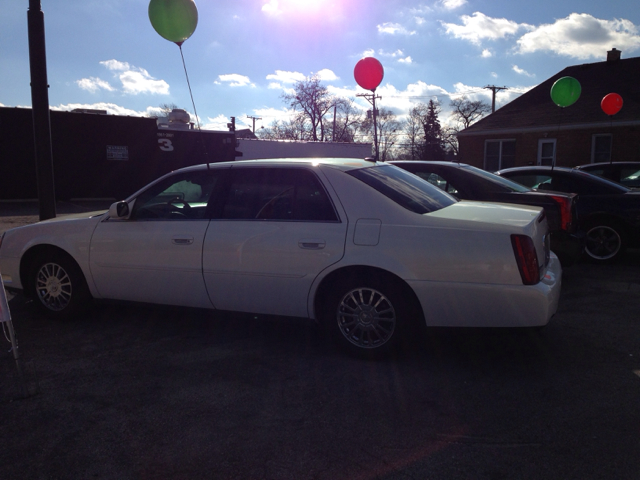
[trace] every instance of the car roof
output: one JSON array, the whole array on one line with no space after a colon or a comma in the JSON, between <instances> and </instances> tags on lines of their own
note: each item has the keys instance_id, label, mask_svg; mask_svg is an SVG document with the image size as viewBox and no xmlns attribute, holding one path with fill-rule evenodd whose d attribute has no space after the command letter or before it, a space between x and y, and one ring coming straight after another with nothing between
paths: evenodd
<instances>
[{"instance_id":1,"label":"car roof","mask_svg":"<svg viewBox=\"0 0 640 480\"><path fill-rule=\"evenodd\" d=\"M553 170L563 172L569 172L573 171L573 168L564 167L558 166L553 167L549 166L521 166L519 167L513 167L499 170L495 173L510 172L524 171L526 170L533 171L537 171L544 172Z\"/></svg>"},{"instance_id":2,"label":"car roof","mask_svg":"<svg viewBox=\"0 0 640 480\"><path fill-rule=\"evenodd\" d=\"M311 158L282 158L262 159L240 160L225 162L219 162L183 167L176 172L226 168L253 166L280 166L303 165L317 166L318 165L325 165L345 171L376 166L380 166L386 164L383 162L376 162L372 160L359 159L355 158L326 158L315 157Z\"/></svg>"},{"instance_id":3,"label":"car roof","mask_svg":"<svg viewBox=\"0 0 640 480\"><path fill-rule=\"evenodd\" d=\"M554 171L568 174L576 177L585 179L587 181L594 182L602 184L606 184L610 187L623 191L631 191L632 189L621 184L597 175L592 174L587 171L574 168L563 167L539 166L524 166L520 167L514 167L497 171L496 174L524 171L537 172L549 172Z\"/></svg>"},{"instance_id":4,"label":"car roof","mask_svg":"<svg viewBox=\"0 0 640 480\"><path fill-rule=\"evenodd\" d=\"M394 164L417 164L436 165L440 165L449 167L462 168L471 167L471 165L465 163L446 161L437 161L415 160L394 160L387 163Z\"/></svg>"},{"instance_id":5,"label":"car roof","mask_svg":"<svg viewBox=\"0 0 640 480\"><path fill-rule=\"evenodd\" d=\"M600 167L613 165L622 166L638 166L640 169L640 162L628 161L616 161L612 162L602 162L586 164L575 167L575 168L580 169L596 168Z\"/></svg>"}]
</instances>

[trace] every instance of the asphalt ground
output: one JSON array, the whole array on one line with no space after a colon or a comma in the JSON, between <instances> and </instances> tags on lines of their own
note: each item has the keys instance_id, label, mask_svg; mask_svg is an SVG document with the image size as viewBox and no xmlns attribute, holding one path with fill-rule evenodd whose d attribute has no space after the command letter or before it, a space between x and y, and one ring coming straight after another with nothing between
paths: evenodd
<instances>
[{"instance_id":1,"label":"asphalt ground","mask_svg":"<svg viewBox=\"0 0 640 480\"><path fill-rule=\"evenodd\" d=\"M346 357L321 335L315 324L298 319L235 315L198 310L102 302L77 322L57 323L40 316L20 294L9 302L20 348L22 377L10 352L0 355L0 479L196 479L639 479L640 470L640 253L634 250L616 265L577 264L565 270L559 310L546 329L432 329L427 336L410 343L396 357L378 362Z\"/></svg>"}]
</instances>

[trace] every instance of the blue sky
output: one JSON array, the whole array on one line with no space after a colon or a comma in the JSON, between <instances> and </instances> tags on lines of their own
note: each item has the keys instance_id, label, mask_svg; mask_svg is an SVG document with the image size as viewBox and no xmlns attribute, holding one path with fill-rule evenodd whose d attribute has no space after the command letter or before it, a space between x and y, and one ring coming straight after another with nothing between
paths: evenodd
<instances>
[{"instance_id":1,"label":"blue sky","mask_svg":"<svg viewBox=\"0 0 640 480\"><path fill-rule=\"evenodd\" d=\"M624 58L640 56L640 7L635 0L536 0L432 0L424 1L392 0L239 0L228 2L197 0L199 26L182 47L199 119L204 128L223 129L231 116L236 116L238 127L253 125L248 116L260 117L255 128L285 119L289 113L280 96L298 80L317 72L334 94L349 97L366 92L358 87L352 73L359 58L372 55L384 65L385 76L376 93L382 97L378 104L404 116L415 103L437 98L442 104L441 120L446 121L449 101L459 95L490 101L489 85L509 87L497 95L497 107L509 101L570 65L605 61L607 50L616 47ZM193 112L179 48L156 33L148 19L148 0L41 0L45 21L50 105L53 109L98 108L113 114L150 115L161 104L174 104ZM30 107L31 99L27 27L28 0L0 0L0 106ZM363 109L371 107L365 100L356 99Z\"/></svg>"}]
</instances>

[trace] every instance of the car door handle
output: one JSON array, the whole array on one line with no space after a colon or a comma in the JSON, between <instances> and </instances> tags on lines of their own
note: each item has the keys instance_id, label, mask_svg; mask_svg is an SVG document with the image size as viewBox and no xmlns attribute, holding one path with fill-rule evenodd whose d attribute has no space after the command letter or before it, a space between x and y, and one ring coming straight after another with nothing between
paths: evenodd
<instances>
[{"instance_id":1,"label":"car door handle","mask_svg":"<svg viewBox=\"0 0 640 480\"><path fill-rule=\"evenodd\" d=\"M301 239L303 240L299 240L298 244L300 248L305 249L317 250L322 249L325 247L326 243L324 240L310 239Z\"/></svg>"},{"instance_id":2,"label":"car door handle","mask_svg":"<svg viewBox=\"0 0 640 480\"><path fill-rule=\"evenodd\" d=\"M176 245L190 245L194 243L194 238L192 237L173 237L172 239L172 243Z\"/></svg>"}]
</instances>

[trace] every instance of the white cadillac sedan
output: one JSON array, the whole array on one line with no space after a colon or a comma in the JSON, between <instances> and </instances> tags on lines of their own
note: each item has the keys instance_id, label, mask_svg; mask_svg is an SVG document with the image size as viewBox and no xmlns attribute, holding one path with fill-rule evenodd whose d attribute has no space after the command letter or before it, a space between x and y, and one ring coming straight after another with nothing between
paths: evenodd
<instances>
[{"instance_id":1,"label":"white cadillac sedan","mask_svg":"<svg viewBox=\"0 0 640 480\"><path fill-rule=\"evenodd\" d=\"M0 243L0 270L5 287L33 297L37 306L52 317L62 319L81 313L92 299L111 299L317 319L342 345L356 353L389 351L412 325L470 327L538 327L546 325L557 309L561 285L561 268L557 257L550 252L547 222L541 208L479 202L459 201L411 173L389 164L350 159L282 159L229 162L189 167L169 173L103 213L53 219L6 231Z\"/></svg>"}]
</instances>

